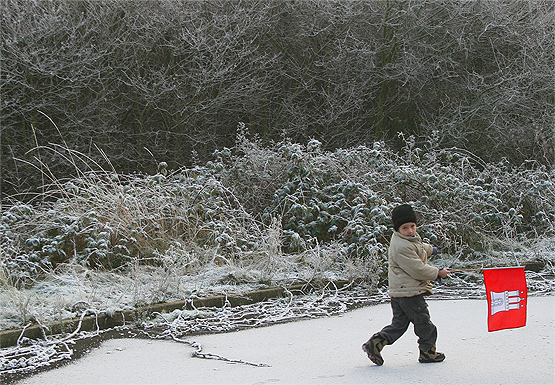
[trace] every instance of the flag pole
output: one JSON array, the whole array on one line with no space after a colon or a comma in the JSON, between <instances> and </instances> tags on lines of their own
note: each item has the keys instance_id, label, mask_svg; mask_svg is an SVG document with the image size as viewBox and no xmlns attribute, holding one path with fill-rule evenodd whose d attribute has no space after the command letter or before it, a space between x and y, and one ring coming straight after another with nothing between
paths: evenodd
<instances>
[{"instance_id":1,"label":"flag pole","mask_svg":"<svg viewBox=\"0 0 555 385\"><path fill-rule=\"evenodd\" d=\"M478 271L482 271L486 269L496 269L494 268L481 268L463 269L452 269L446 268L451 272L467 272ZM524 268L527 266L515 266L513 267L501 267L505 269L508 268Z\"/></svg>"},{"instance_id":2,"label":"flag pole","mask_svg":"<svg viewBox=\"0 0 555 385\"><path fill-rule=\"evenodd\" d=\"M478 271L482 271L485 269L481 268L475 268L473 269L446 269L449 270L451 272L465 272Z\"/></svg>"}]
</instances>

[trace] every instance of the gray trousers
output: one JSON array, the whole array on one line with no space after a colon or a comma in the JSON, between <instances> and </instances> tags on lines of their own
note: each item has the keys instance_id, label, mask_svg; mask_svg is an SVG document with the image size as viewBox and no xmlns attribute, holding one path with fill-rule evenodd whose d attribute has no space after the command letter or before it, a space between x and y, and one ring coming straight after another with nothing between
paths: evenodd
<instances>
[{"instance_id":1,"label":"gray trousers","mask_svg":"<svg viewBox=\"0 0 555 385\"><path fill-rule=\"evenodd\" d=\"M391 305L393 313L392 323L384 328L377 334L392 344L404 334L408 328L409 324L413 322L415 334L419 337L418 342L420 350L427 350L436 344L437 338L437 327L432 323L424 295L419 295L412 297L391 297Z\"/></svg>"}]
</instances>

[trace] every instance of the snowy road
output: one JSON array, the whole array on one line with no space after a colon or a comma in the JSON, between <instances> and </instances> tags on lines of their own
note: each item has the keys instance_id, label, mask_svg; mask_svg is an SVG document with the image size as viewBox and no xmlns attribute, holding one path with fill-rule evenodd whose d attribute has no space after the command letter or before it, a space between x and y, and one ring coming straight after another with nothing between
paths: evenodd
<instances>
[{"instance_id":1,"label":"snowy road","mask_svg":"<svg viewBox=\"0 0 555 385\"><path fill-rule=\"evenodd\" d=\"M429 301L431 316L439 331L438 350L446 354L446 361L438 364L418 364L418 349L412 328L392 346L386 346L383 352L385 363L381 368L373 365L361 350L361 344L390 321L391 315L389 304L366 307L338 316L308 320L224 334L197 336L193 340L202 345L204 353L211 353L233 360L239 360L269 365L264 367L190 357L194 349L178 342L129 339L109 340L83 358L68 365L27 378L17 384L23 385L42 384L317 384L554 384L555 316L555 297L529 297L527 327L488 333L486 324L487 306L485 300L455 300Z\"/></svg>"}]
</instances>

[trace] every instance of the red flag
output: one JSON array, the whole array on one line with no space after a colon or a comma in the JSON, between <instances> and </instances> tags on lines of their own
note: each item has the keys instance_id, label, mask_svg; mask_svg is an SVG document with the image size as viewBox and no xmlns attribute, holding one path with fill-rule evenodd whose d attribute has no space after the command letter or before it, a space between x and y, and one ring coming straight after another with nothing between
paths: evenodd
<instances>
[{"instance_id":1,"label":"red flag","mask_svg":"<svg viewBox=\"0 0 555 385\"><path fill-rule=\"evenodd\" d=\"M527 288L524 267L509 267L507 268L502 268L484 269L483 273L487 296L488 306L488 332L499 330L522 327L526 325Z\"/></svg>"}]
</instances>

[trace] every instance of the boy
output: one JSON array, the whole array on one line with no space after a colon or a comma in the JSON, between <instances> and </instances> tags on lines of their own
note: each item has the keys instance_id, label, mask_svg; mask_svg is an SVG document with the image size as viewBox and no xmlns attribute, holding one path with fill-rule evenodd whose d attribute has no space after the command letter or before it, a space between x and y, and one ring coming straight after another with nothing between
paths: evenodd
<instances>
[{"instance_id":1,"label":"boy","mask_svg":"<svg viewBox=\"0 0 555 385\"><path fill-rule=\"evenodd\" d=\"M385 345L392 344L405 333L410 323L414 324L415 334L419 337L418 342L420 351L419 362L423 363L442 362L445 358L445 354L436 352L437 329L431 321L427 305L424 296L433 294L431 282L439 277L444 278L451 272L445 269L439 269L428 264L428 257L437 254L437 248L423 242L417 232L417 220L416 215L411 206L404 204L395 208L392 213L393 226L395 231L392 236L388 253L389 259L388 277L389 281L389 292L393 316L392 323L371 337L362 347L371 361L377 365L383 365L384 360L381 355L381 351Z\"/></svg>"}]
</instances>

